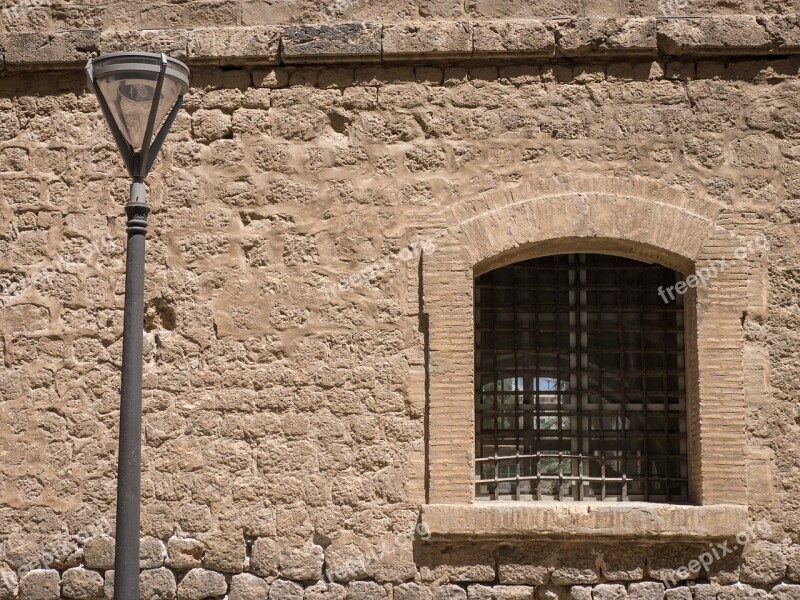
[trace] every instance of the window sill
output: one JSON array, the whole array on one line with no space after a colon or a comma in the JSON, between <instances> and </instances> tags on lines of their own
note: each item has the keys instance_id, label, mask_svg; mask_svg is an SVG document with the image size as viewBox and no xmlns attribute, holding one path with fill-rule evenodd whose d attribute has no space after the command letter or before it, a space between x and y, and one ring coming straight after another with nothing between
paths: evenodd
<instances>
[{"instance_id":1,"label":"window sill","mask_svg":"<svg viewBox=\"0 0 800 600\"><path fill-rule=\"evenodd\" d=\"M427 527L432 539L478 538L482 539L535 538L547 539L608 538L616 540L633 539L671 540L690 541L732 538L747 528L747 507L742 505L722 504L700 506L661 504L636 502L616 503L582 502L567 503L557 502L488 502L473 504L436 504L422 506L422 521Z\"/></svg>"}]
</instances>

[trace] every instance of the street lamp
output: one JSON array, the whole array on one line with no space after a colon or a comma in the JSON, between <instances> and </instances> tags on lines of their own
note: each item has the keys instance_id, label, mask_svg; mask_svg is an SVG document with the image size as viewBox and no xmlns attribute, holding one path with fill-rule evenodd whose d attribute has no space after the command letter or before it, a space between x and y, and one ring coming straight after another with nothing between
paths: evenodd
<instances>
[{"instance_id":1,"label":"street lamp","mask_svg":"<svg viewBox=\"0 0 800 600\"><path fill-rule=\"evenodd\" d=\"M128 238L126 264L118 466L114 587L114 600L139 600L139 564L143 334L145 241L149 208L146 202L144 181L177 114L189 84L189 68L181 62L162 54L121 52L90 59L86 67L89 87L93 90L132 180L129 203L125 206Z\"/></svg>"}]
</instances>

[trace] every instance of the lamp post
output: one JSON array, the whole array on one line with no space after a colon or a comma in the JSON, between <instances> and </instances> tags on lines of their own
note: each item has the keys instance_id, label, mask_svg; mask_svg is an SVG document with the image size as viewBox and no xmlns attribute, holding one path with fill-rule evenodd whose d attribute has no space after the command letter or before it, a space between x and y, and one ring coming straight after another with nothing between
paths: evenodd
<instances>
[{"instance_id":1,"label":"lamp post","mask_svg":"<svg viewBox=\"0 0 800 600\"><path fill-rule=\"evenodd\" d=\"M143 333L145 241L149 208L146 202L144 181L179 110L189 83L189 69L181 62L162 54L125 52L96 57L87 63L86 69L89 87L93 90L132 180L129 203L124 207L127 217L127 245L124 310L116 520L114 600L139 600L139 567Z\"/></svg>"}]
</instances>

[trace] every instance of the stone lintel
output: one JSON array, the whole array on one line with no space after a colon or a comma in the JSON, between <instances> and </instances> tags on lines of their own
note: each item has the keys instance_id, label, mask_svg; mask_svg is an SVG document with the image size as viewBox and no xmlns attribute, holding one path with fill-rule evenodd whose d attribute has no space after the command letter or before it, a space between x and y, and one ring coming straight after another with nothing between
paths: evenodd
<instances>
[{"instance_id":1,"label":"stone lintel","mask_svg":"<svg viewBox=\"0 0 800 600\"><path fill-rule=\"evenodd\" d=\"M433 539L503 539L514 538L539 539L591 539L610 538L615 540L696 541L733 538L748 527L747 506L727 504L699 506L661 504L638 502L612 503L586 502L482 502L473 504L431 504L422 507L422 519Z\"/></svg>"},{"instance_id":2,"label":"stone lintel","mask_svg":"<svg viewBox=\"0 0 800 600\"><path fill-rule=\"evenodd\" d=\"M163 52L198 64L209 63L222 65L259 64L348 64L423 60L427 62L479 59L505 59L565 57L611 59L615 58L673 56L689 57L790 55L800 53L800 15L754 15L682 17L525 19L500 21L442 21L387 23L349 23L185 29L157 29L126 31L81 30L43 33L28 32L0 34L3 69L78 68L91 56L121 50Z\"/></svg>"}]
</instances>

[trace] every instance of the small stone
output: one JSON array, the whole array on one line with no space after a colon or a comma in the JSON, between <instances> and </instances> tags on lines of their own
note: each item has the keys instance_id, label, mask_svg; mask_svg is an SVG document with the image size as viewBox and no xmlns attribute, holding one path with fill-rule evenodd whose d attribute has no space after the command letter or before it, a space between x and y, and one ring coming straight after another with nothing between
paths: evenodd
<instances>
[{"instance_id":1,"label":"small stone","mask_svg":"<svg viewBox=\"0 0 800 600\"><path fill-rule=\"evenodd\" d=\"M637 582L629 584L628 589L628 594L629 600L664 600L665 588L663 583L657 582Z\"/></svg>"},{"instance_id":2,"label":"small stone","mask_svg":"<svg viewBox=\"0 0 800 600\"><path fill-rule=\"evenodd\" d=\"M228 600L268 600L270 587L268 583L262 578L247 573L243 573L232 576L230 591L228 596Z\"/></svg>"},{"instance_id":3,"label":"small stone","mask_svg":"<svg viewBox=\"0 0 800 600\"><path fill-rule=\"evenodd\" d=\"M19 583L19 600L59 600L60 596L60 582L59 573L54 570L35 570L27 573L22 577Z\"/></svg>"},{"instance_id":4,"label":"small stone","mask_svg":"<svg viewBox=\"0 0 800 600\"><path fill-rule=\"evenodd\" d=\"M171 568L181 570L190 569L201 565L205 550L203 543L198 540L191 538L180 538L172 536L168 541L167 546L168 559L167 563Z\"/></svg>"},{"instance_id":5,"label":"small stone","mask_svg":"<svg viewBox=\"0 0 800 600\"><path fill-rule=\"evenodd\" d=\"M106 570L114 568L115 550L115 539L109 536L92 537L86 541L84 548L84 563L87 568Z\"/></svg>"},{"instance_id":6,"label":"small stone","mask_svg":"<svg viewBox=\"0 0 800 600\"><path fill-rule=\"evenodd\" d=\"M302 586L294 582L282 579L278 579L271 583L269 594L269 600L302 600L304 592Z\"/></svg>"},{"instance_id":7,"label":"small stone","mask_svg":"<svg viewBox=\"0 0 800 600\"><path fill-rule=\"evenodd\" d=\"M593 600L627 600L628 596L625 588L623 585L615 584L599 584L592 589L592 596Z\"/></svg>"},{"instance_id":8,"label":"small stone","mask_svg":"<svg viewBox=\"0 0 800 600\"><path fill-rule=\"evenodd\" d=\"M318 580L322 578L322 571L324 559L324 553L321 546L311 544L307 544L299 547L286 547L280 552L279 559L279 568L281 576L285 578L297 581L307 581Z\"/></svg>"},{"instance_id":9,"label":"small stone","mask_svg":"<svg viewBox=\"0 0 800 600\"><path fill-rule=\"evenodd\" d=\"M162 567L157 569L147 570L140 573L140 596L141 600L172 600L176 598L176 582L174 574L167 568Z\"/></svg>"},{"instance_id":10,"label":"small stone","mask_svg":"<svg viewBox=\"0 0 800 600\"><path fill-rule=\"evenodd\" d=\"M418 584L414 583L405 583L393 588L394 600L431 600L432 595L429 589Z\"/></svg>"},{"instance_id":11,"label":"small stone","mask_svg":"<svg viewBox=\"0 0 800 600\"><path fill-rule=\"evenodd\" d=\"M377 583L365 581L355 581L348 584L347 595L348 600L383 600L386 596L386 590Z\"/></svg>"},{"instance_id":12,"label":"small stone","mask_svg":"<svg viewBox=\"0 0 800 600\"><path fill-rule=\"evenodd\" d=\"M62 580L62 595L66 598L77 600L92 600L104 597L103 580L99 573L79 567L75 567L64 572Z\"/></svg>"},{"instance_id":13,"label":"small stone","mask_svg":"<svg viewBox=\"0 0 800 600\"><path fill-rule=\"evenodd\" d=\"M210 597L221 597L226 594L228 587L225 578L222 574L199 568L196 568L189 571L181 581L178 587L178 596L179 600L206 600Z\"/></svg>"}]
</instances>

